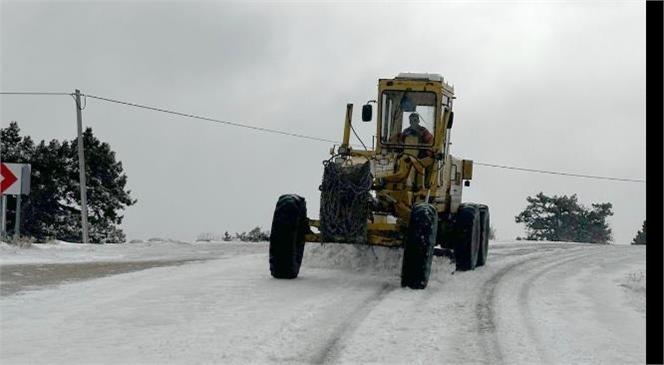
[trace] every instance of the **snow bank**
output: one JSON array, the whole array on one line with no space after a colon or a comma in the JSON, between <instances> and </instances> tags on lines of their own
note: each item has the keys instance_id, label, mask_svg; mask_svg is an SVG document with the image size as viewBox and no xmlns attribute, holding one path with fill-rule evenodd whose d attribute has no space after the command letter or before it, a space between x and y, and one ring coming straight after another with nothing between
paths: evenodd
<instances>
[{"instance_id":1,"label":"snow bank","mask_svg":"<svg viewBox=\"0 0 664 365\"><path fill-rule=\"evenodd\" d=\"M134 241L134 243L118 244L85 244L60 241L51 241L45 244L33 244L28 247L22 247L5 243L0 243L0 265L43 263L67 263L101 261L136 261L182 259L204 259L215 258L229 254L228 247L234 247L233 252L252 253L267 252L267 245L250 245L243 243L225 242L221 243L199 242L186 242L174 240L167 240L151 239L147 241Z\"/></svg>"},{"instance_id":2,"label":"snow bank","mask_svg":"<svg viewBox=\"0 0 664 365\"><path fill-rule=\"evenodd\" d=\"M368 246L330 243L326 244L314 243L306 243L302 266L317 268L336 269L374 274L400 276L403 253L403 249L377 246ZM432 275L441 272L448 273L454 271L454 266L449 259L442 257L434 257L432 265Z\"/></svg>"}]
</instances>

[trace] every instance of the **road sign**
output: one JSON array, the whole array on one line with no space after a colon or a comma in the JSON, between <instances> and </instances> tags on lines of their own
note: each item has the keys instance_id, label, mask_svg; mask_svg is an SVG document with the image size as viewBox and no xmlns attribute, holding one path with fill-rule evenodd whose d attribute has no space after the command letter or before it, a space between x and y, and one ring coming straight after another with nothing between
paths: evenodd
<instances>
[{"instance_id":1,"label":"road sign","mask_svg":"<svg viewBox=\"0 0 664 365\"><path fill-rule=\"evenodd\" d=\"M30 191L30 186L31 168L30 164L0 163L0 175L2 179L0 183L0 189L3 195L28 195Z\"/></svg>"}]
</instances>

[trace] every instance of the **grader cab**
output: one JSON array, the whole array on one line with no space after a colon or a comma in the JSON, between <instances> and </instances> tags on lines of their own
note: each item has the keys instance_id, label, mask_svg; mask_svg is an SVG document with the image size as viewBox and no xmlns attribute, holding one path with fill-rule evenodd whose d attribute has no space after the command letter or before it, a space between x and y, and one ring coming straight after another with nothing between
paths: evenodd
<instances>
[{"instance_id":1,"label":"grader cab","mask_svg":"<svg viewBox=\"0 0 664 365\"><path fill-rule=\"evenodd\" d=\"M363 122L373 121L373 104L376 104L376 143L372 150L355 148L350 143L353 104L347 104L343 141L340 146L331 148L331 157L323 163L319 219L308 219L305 198L294 194L283 195L278 199L271 228L269 255L270 270L273 277L291 279L298 276L302 260L305 242L324 242L346 244L373 245L404 248L400 285L414 289L425 289L428 283L434 252L452 252L458 271L472 270L486 263L488 251L489 210L486 205L462 202L462 188L471 184L473 165L472 160L460 159L450 155L450 138L454 117L453 109L454 89L438 74L402 73L392 79L380 79L378 83L378 99L369 101L362 109Z\"/></svg>"}]
</instances>

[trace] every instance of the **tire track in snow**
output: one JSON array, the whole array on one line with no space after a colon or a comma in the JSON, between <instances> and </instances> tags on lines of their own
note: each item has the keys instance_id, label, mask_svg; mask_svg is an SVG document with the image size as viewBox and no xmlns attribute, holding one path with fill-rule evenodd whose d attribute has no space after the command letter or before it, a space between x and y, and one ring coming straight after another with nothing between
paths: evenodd
<instances>
[{"instance_id":1,"label":"tire track in snow","mask_svg":"<svg viewBox=\"0 0 664 365\"><path fill-rule=\"evenodd\" d=\"M598 252L588 252L569 258L564 258L554 261L548 263L537 271L521 285L518 296L518 304L522 311L525 315L522 321L526 329L529 338L534 346L537 353L542 363L550 364L555 362L552 359L554 358L548 349L545 342L537 330L534 324L534 314L529 300L531 290L534 286L535 282L545 275L558 268L562 265L568 265L574 262L585 259L589 256L594 256ZM577 268L577 265L571 268Z\"/></svg>"},{"instance_id":2,"label":"tire track in snow","mask_svg":"<svg viewBox=\"0 0 664 365\"><path fill-rule=\"evenodd\" d=\"M374 294L369 297L353 310L353 315L349 316L345 321L339 324L328 341L311 359L311 363L316 364L325 364L334 363L338 358L345 345L345 340L351 337L354 332L359 328L362 322L371 312L388 294L397 289L394 284L384 283Z\"/></svg>"},{"instance_id":3,"label":"tire track in snow","mask_svg":"<svg viewBox=\"0 0 664 365\"><path fill-rule=\"evenodd\" d=\"M514 245L506 246L502 245L490 246L490 257L511 257L537 254L554 251L558 252L569 249L578 249L578 246L571 245L549 244L541 243L543 244L518 244L522 246L512 246Z\"/></svg>"},{"instance_id":4,"label":"tire track in snow","mask_svg":"<svg viewBox=\"0 0 664 365\"><path fill-rule=\"evenodd\" d=\"M517 256L523 256L531 254L537 254L537 257L523 259L516 262L512 263L496 272L491 278L482 285L479 293L480 297L476 305L477 324L481 347L484 354L484 358L491 363L504 363L504 353L497 334L496 316L495 307L497 287L504 277L515 269L534 260L538 260L546 259L551 260L562 261L570 256L574 256L579 249L578 246L572 253L566 252L568 247L560 248L564 250L553 257L548 255L550 250L543 253L533 246L533 250L529 253L521 253ZM561 259L559 255L563 255Z\"/></svg>"},{"instance_id":5,"label":"tire track in snow","mask_svg":"<svg viewBox=\"0 0 664 365\"><path fill-rule=\"evenodd\" d=\"M478 330L480 339L481 347L484 353L484 358L493 362L503 363L503 355L501 347L496 335L495 313L493 304L495 298L497 283L508 273L515 268L529 261L525 259L512 264L502 269L495 274L481 287L479 300L476 305L476 312L478 323Z\"/></svg>"}]
</instances>

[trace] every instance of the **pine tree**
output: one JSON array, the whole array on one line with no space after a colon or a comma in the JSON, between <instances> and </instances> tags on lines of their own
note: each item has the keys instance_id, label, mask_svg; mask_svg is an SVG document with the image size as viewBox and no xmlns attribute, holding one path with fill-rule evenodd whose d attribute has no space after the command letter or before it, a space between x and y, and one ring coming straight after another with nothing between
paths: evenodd
<instances>
[{"instance_id":1,"label":"pine tree","mask_svg":"<svg viewBox=\"0 0 664 365\"><path fill-rule=\"evenodd\" d=\"M252 242L270 241L269 240L269 232L265 232L261 230L261 228L257 226L249 232L246 236L246 240Z\"/></svg>"},{"instance_id":2,"label":"pine tree","mask_svg":"<svg viewBox=\"0 0 664 365\"><path fill-rule=\"evenodd\" d=\"M34 153L34 144L32 140L29 136L23 137L20 136L20 129L16 121L12 121L7 128L0 129L0 136L2 155L2 162L21 163L29 163Z\"/></svg>"},{"instance_id":3,"label":"pine tree","mask_svg":"<svg viewBox=\"0 0 664 365\"><path fill-rule=\"evenodd\" d=\"M525 223L527 233L526 240L539 240L581 242L599 243L606 244L612 240L612 231L605 219L613 214L612 203L592 204L592 210L579 205L576 194L569 196L557 196L549 197L540 192L534 197L527 197L528 207L515 218L516 223Z\"/></svg>"},{"instance_id":4,"label":"pine tree","mask_svg":"<svg viewBox=\"0 0 664 365\"><path fill-rule=\"evenodd\" d=\"M646 245L646 221L645 219L642 225L642 229L638 231L636 236L631 243L633 245Z\"/></svg>"}]
</instances>

